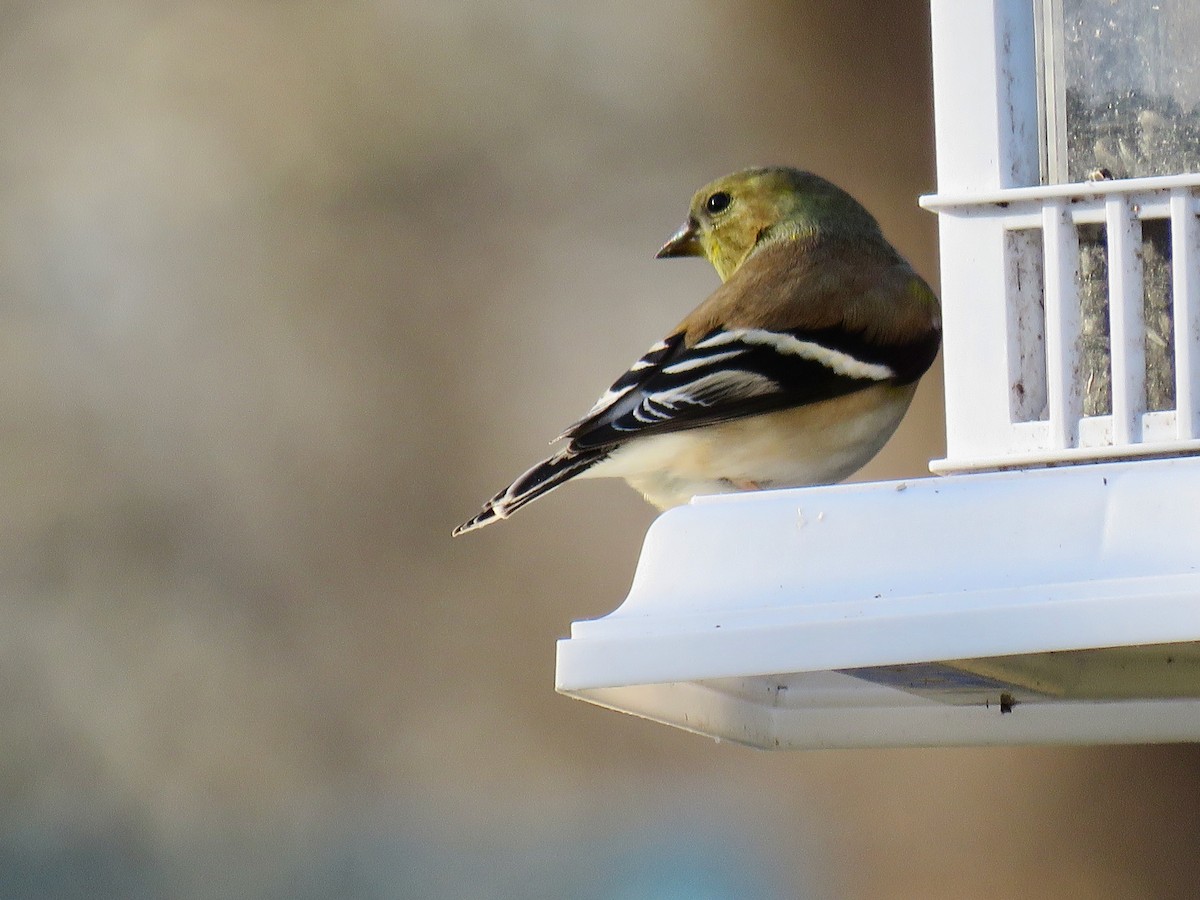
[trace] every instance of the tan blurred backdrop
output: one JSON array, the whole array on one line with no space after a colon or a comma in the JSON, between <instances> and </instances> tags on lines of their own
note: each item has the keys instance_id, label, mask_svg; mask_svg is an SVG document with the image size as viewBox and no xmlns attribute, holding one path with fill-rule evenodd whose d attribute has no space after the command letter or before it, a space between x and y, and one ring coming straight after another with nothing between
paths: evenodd
<instances>
[{"instance_id":1,"label":"tan blurred backdrop","mask_svg":"<svg viewBox=\"0 0 1200 900\"><path fill-rule=\"evenodd\" d=\"M1191 748L874 751L772 755L724 746L554 695L553 644L575 619L605 614L623 599L651 511L624 485L597 482L567 489L501 526L451 542L448 531L524 466L634 358L716 283L702 263L651 260L702 182L747 164L788 162L842 183L876 212L893 241L936 283L935 221L915 201L934 187L928 22L925 2L526 2L20 0L0 5L0 443L3 467L0 587L0 896L550 898L1195 897L1200 757ZM940 373L928 377L901 432L861 477L917 476L942 449Z\"/></svg>"}]
</instances>

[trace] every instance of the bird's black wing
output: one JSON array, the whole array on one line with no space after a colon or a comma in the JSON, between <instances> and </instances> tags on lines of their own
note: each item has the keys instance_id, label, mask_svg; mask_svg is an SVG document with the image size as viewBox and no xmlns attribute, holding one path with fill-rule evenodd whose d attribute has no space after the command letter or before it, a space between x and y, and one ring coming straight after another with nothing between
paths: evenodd
<instances>
[{"instance_id":1,"label":"bird's black wing","mask_svg":"<svg viewBox=\"0 0 1200 900\"><path fill-rule=\"evenodd\" d=\"M808 404L841 396L896 377L895 371L886 363L864 358L858 347L843 349L831 345L830 336L759 329L716 329L688 347L682 330L654 346L610 387L585 417L562 433L572 451L586 451L614 445L636 436L695 428L760 413Z\"/></svg>"}]
</instances>

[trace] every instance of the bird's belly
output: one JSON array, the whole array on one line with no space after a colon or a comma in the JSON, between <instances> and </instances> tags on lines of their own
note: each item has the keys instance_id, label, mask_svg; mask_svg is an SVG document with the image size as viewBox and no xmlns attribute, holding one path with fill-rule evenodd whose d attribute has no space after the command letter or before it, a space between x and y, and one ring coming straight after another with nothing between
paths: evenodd
<instances>
[{"instance_id":1,"label":"bird's belly","mask_svg":"<svg viewBox=\"0 0 1200 900\"><path fill-rule=\"evenodd\" d=\"M688 502L693 495L759 488L778 488L832 483L847 477L871 459L894 432L909 404L916 386L879 385L855 393L816 404L745 418L711 426L634 439L592 470L588 475L623 477L653 504L663 509Z\"/></svg>"}]
</instances>

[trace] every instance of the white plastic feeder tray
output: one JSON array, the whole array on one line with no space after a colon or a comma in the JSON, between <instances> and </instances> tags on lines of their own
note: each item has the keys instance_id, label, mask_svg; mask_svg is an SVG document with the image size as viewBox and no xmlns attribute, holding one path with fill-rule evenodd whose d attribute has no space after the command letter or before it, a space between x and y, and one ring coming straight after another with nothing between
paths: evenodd
<instances>
[{"instance_id":1,"label":"white plastic feeder tray","mask_svg":"<svg viewBox=\"0 0 1200 900\"><path fill-rule=\"evenodd\" d=\"M808 748L1048 743L1053 744L1200 741L1200 457L1151 460L699 498L660 517L650 529L629 596L613 614L576 624L558 646L557 689L562 693L720 739L763 748Z\"/></svg>"}]
</instances>

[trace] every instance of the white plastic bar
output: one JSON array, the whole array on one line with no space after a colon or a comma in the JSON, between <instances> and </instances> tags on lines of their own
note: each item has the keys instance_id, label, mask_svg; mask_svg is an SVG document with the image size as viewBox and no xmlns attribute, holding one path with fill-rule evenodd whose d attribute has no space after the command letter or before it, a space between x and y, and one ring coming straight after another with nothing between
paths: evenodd
<instances>
[{"instance_id":1,"label":"white plastic bar","mask_svg":"<svg viewBox=\"0 0 1200 900\"><path fill-rule=\"evenodd\" d=\"M1037 89L1034 14L1030 0L931 0L935 124L938 192L954 196L993 195L1003 190L1039 184L1040 153L1037 131ZM1009 439L1011 390L1007 350L1002 340L1008 319L1006 306L1004 222L997 216L972 217L969 213L939 217L945 369L956 375L946 380L947 456L954 460L973 457L980 447L1003 447Z\"/></svg>"},{"instance_id":2,"label":"white plastic bar","mask_svg":"<svg viewBox=\"0 0 1200 900\"><path fill-rule=\"evenodd\" d=\"M1171 239L1173 270L1173 310L1175 345L1176 399L1178 438L1182 440L1200 438L1200 235L1192 192L1181 186L1171 192Z\"/></svg>"},{"instance_id":3,"label":"white plastic bar","mask_svg":"<svg viewBox=\"0 0 1200 900\"><path fill-rule=\"evenodd\" d=\"M968 467L957 461L934 460L929 467L934 474L943 475L977 471L998 471L1010 469L1031 469L1043 466L1058 466L1069 463L1103 463L1129 459L1138 460L1161 457L1177 457L1198 454L1200 446L1195 440L1182 441L1162 440L1149 444L1114 446L1101 445L1053 450L1038 449L1026 451L1008 449L993 456L973 456ZM1173 433L1174 429L1174 412L1169 414Z\"/></svg>"},{"instance_id":4,"label":"white plastic bar","mask_svg":"<svg viewBox=\"0 0 1200 900\"><path fill-rule=\"evenodd\" d=\"M1134 216L1128 198L1119 194L1110 194L1105 201L1108 254L1110 349L1112 376L1112 442L1117 445L1137 443L1142 439L1142 415L1145 411L1145 366L1143 308L1143 271L1141 249L1141 224Z\"/></svg>"},{"instance_id":5,"label":"white plastic bar","mask_svg":"<svg viewBox=\"0 0 1200 900\"><path fill-rule=\"evenodd\" d=\"M1050 449L1063 449L1077 445L1078 423L1082 413L1082 397L1077 378L1081 363L1079 349L1080 319L1077 278L1079 252L1077 233L1065 210L1065 200L1055 199L1047 203L1043 212L1043 223L1047 374L1047 390Z\"/></svg>"},{"instance_id":6,"label":"white plastic bar","mask_svg":"<svg viewBox=\"0 0 1200 900\"><path fill-rule=\"evenodd\" d=\"M926 195L919 200L922 207L937 212L948 209L988 204L1013 204L1025 201L1039 202L1053 198L1088 199L1114 193L1138 193L1200 186L1200 172L1178 175L1104 181L1007 188L1002 190ZM1191 197L1190 193L1185 191L1185 196Z\"/></svg>"},{"instance_id":7,"label":"white plastic bar","mask_svg":"<svg viewBox=\"0 0 1200 900\"><path fill-rule=\"evenodd\" d=\"M1096 225L1107 224L1106 202L1092 198L1091 200L1074 202L1066 209L1074 225ZM1169 202L1166 197L1159 199L1151 195L1128 195L1126 204L1136 210L1136 218L1140 221L1151 219L1167 219L1170 214ZM1038 204L1028 206L1028 211L1001 214L1005 225L1008 229L1040 228L1042 224L1042 205Z\"/></svg>"},{"instance_id":8,"label":"white plastic bar","mask_svg":"<svg viewBox=\"0 0 1200 900\"><path fill-rule=\"evenodd\" d=\"M1027 0L931 0L931 33L933 52L936 158L939 191L970 194L1038 184L1041 169L1037 130L1037 63L1033 5Z\"/></svg>"}]
</instances>

